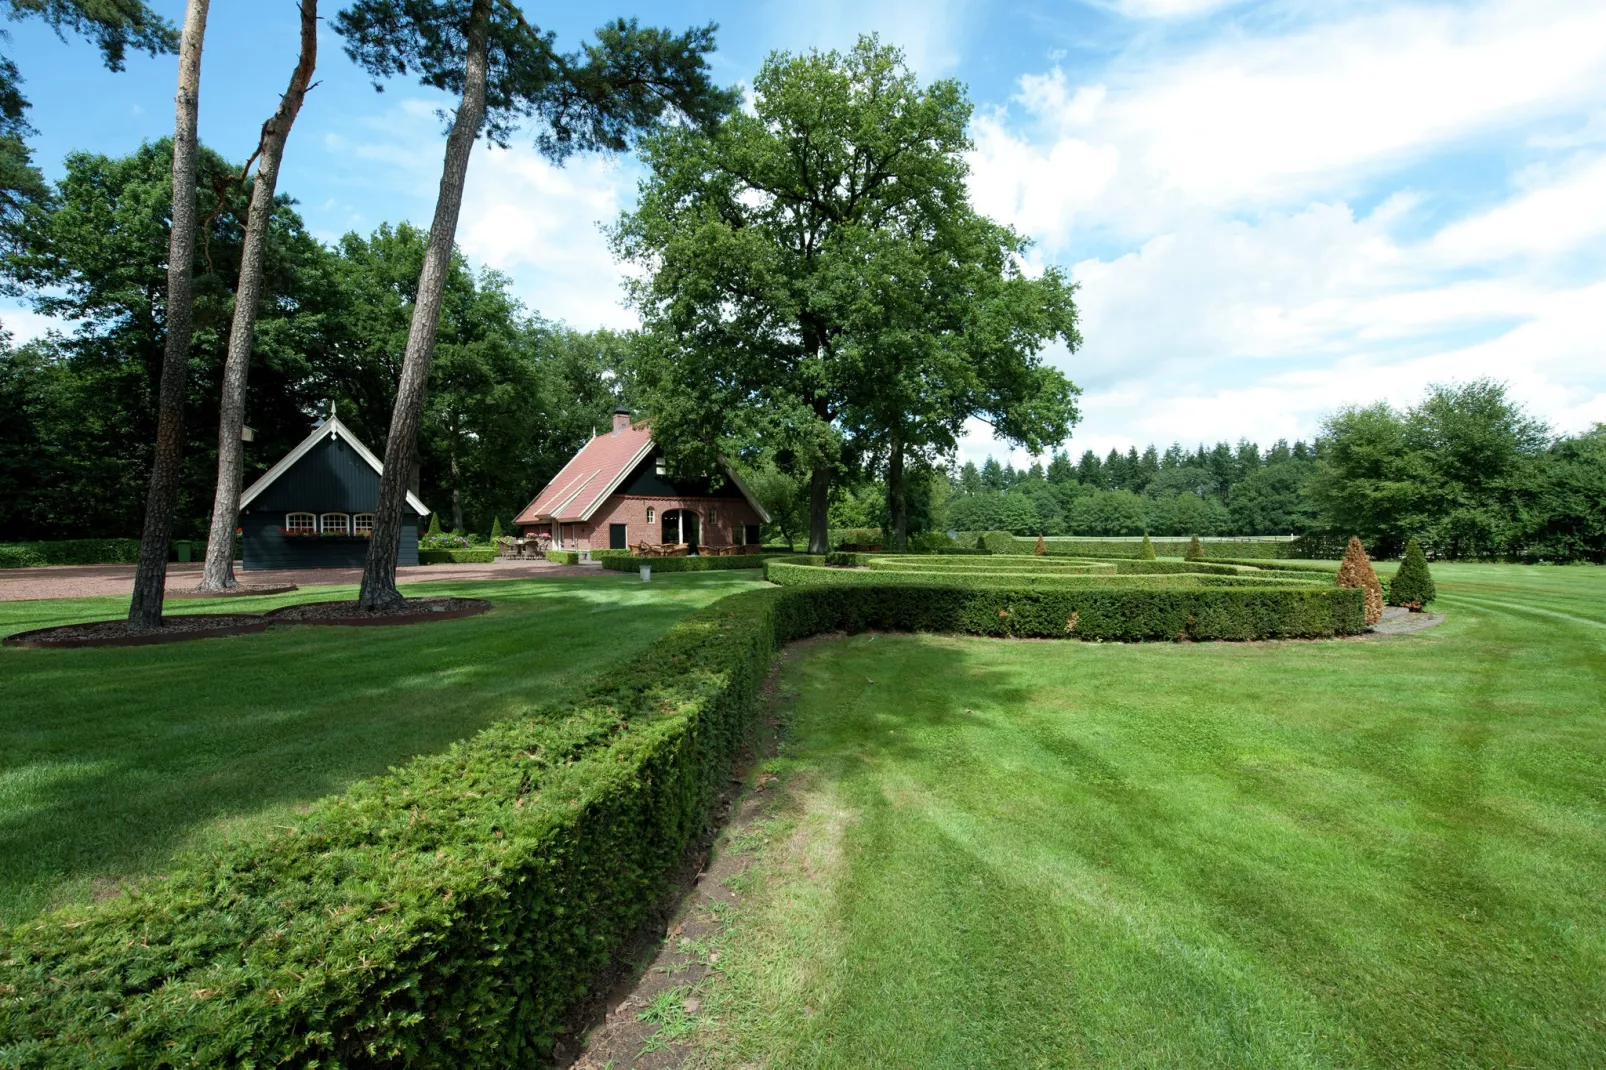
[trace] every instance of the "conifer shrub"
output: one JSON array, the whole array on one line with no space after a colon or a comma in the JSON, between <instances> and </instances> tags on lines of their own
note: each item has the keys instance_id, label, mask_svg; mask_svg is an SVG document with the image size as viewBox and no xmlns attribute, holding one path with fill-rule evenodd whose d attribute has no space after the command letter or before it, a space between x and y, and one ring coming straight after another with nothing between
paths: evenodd
<instances>
[{"instance_id":1,"label":"conifer shrub","mask_svg":"<svg viewBox=\"0 0 1606 1070\"><path fill-rule=\"evenodd\" d=\"M1042 533L1040 533L1035 544L1034 554L1037 556L1045 556L1047 552L1046 542Z\"/></svg>"},{"instance_id":2,"label":"conifer shrub","mask_svg":"<svg viewBox=\"0 0 1606 1070\"><path fill-rule=\"evenodd\" d=\"M1381 617L1384 601L1380 582L1358 537L1351 536L1335 581L1338 587L1359 588L1365 592L1365 618L1367 625L1375 624Z\"/></svg>"},{"instance_id":3,"label":"conifer shrub","mask_svg":"<svg viewBox=\"0 0 1606 1070\"><path fill-rule=\"evenodd\" d=\"M432 512L430 516L430 522L427 531L427 535L431 537L441 536L442 532L439 522L439 516L438 512Z\"/></svg>"},{"instance_id":4,"label":"conifer shrub","mask_svg":"<svg viewBox=\"0 0 1606 1070\"><path fill-rule=\"evenodd\" d=\"M1140 543L1137 558L1142 561L1152 561L1156 560L1156 553L1152 542L1147 534L1144 534Z\"/></svg>"},{"instance_id":5,"label":"conifer shrub","mask_svg":"<svg viewBox=\"0 0 1606 1070\"><path fill-rule=\"evenodd\" d=\"M1388 588L1388 604L1419 610L1436 597L1436 589L1430 573L1425 555L1417 539L1413 536L1408 541L1401 563Z\"/></svg>"},{"instance_id":6,"label":"conifer shrub","mask_svg":"<svg viewBox=\"0 0 1606 1070\"><path fill-rule=\"evenodd\" d=\"M493 542L503 536L503 531L500 524L499 516L493 516L493 522L490 533L490 537Z\"/></svg>"},{"instance_id":7,"label":"conifer shrub","mask_svg":"<svg viewBox=\"0 0 1606 1070\"><path fill-rule=\"evenodd\" d=\"M1191 562L1202 561L1206 558L1203 546L1198 536L1193 534L1184 553L1184 560Z\"/></svg>"}]
</instances>

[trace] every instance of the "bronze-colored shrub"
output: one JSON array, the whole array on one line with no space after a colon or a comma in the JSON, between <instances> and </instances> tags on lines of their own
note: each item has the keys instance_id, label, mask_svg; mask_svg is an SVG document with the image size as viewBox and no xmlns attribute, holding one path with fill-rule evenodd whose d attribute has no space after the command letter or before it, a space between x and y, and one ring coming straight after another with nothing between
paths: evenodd
<instances>
[{"instance_id":1,"label":"bronze-colored shrub","mask_svg":"<svg viewBox=\"0 0 1606 1070\"><path fill-rule=\"evenodd\" d=\"M1384 601L1382 587L1359 538L1351 536L1336 579L1337 586L1359 588L1365 592L1366 608L1365 612L1367 625L1375 624L1381 617Z\"/></svg>"}]
</instances>

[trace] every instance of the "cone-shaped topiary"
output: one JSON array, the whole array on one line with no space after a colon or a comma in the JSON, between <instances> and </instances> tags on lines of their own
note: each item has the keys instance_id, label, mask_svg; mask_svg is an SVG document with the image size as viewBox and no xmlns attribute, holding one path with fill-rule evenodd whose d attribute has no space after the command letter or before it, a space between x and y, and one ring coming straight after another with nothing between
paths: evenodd
<instances>
[{"instance_id":1,"label":"cone-shaped topiary","mask_svg":"<svg viewBox=\"0 0 1606 1070\"><path fill-rule=\"evenodd\" d=\"M1046 542L1042 533L1040 533L1036 542L1034 552L1036 556L1046 556Z\"/></svg>"},{"instance_id":2,"label":"cone-shaped topiary","mask_svg":"<svg viewBox=\"0 0 1606 1070\"><path fill-rule=\"evenodd\" d=\"M1365 592L1365 618L1368 625L1376 623L1381 617L1383 605L1383 594L1381 585L1358 537L1352 536L1347 548L1337 576L1337 586L1362 588Z\"/></svg>"},{"instance_id":3,"label":"cone-shaped topiary","mask_svg":"<svg viewBox=\"0 0 1606 1070\"><path fill-rule=\"evenodd\" d=\"M430 536L438 536L442 534L439 522L439 514L431 512L430 521L427 533Z\"/></svg>"},{"instance_id":4,"label":"cone-shaped topiary","mask_svg":"<svg viewBox=\"0 0 1606 1070\"><path fill-rule=\"evenodd\" d=\"M499 516L493 516L493 522L490 533L490 536L493 541L502 537L503 533L500 523Z\"/></svg>"},{"instance_id":5,"label":"cone-shaped topiary","mask_svg":"<svg viewBox=\"0 0 1606 1070\"><path fill-rule=\"evenodd\" d=\"M1183 557L1185 561L1202 561L1205 557L1204 549L1198 535L1192 535Z\"/></svg>"},{"instance_id":6,"label":"cone-shaped topiary","mask_svg":"<svg viewBox=\"0 0 1606 1070\"><path fill-rule=\"evenodd\" d=\"M1141 541L1138 554L1138 560L1152 561L1156 559L1156 554L1152 543L1148 535L1144 534Z\"/></svg>"},{"instance_id":7,"label":"cone-shaped topiary","mask_svg":"<svg viewBox=\"0 0 1606 1070\"><path fill-rule=\"evenodd\" d=\"M1399 568L1389 585L1388 604L1419 609L1436 597L1436 589L1430 574L1426 558L1417 540L1413 537L1409 539Z\"/></svg>"}]
</instances>

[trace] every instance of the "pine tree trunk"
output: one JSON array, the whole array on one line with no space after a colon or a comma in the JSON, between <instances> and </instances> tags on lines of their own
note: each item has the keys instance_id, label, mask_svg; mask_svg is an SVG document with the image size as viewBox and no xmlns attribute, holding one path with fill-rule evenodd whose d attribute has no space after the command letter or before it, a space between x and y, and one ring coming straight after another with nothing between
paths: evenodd
<instances>
[{"instance_id":1,"label":"pine tree trunk","mask_svg":"<svg viewBox=\"0 0 1606 1070\"><path fill-rule=\"evenodd\" d=\"M387 440L379 498L362 579L359 607L368 611L402 603L395 580L408 477L413 462L429 372L460 211L469 157L484 117L488 34L491 0L475 0L470 14L463 95L448 139L434 220L419 281L411 325Z\"/></svg>"},{"instance_id":2,"label":"pine tree trunk","mask_svg":"<svg viewBox=\"0 0 1606 1070\"><path fill-rule=\"evenodd\" d=\"M824 554L830 552L828 507L831 474L829 466L822 462L811 472L810 491L810 530L808 548L809 554Z\"/></svg>"},{"instance_id":3,"label":"pine tree trunk","mask_svg":"<svg viewBox=\"0 0 1606 1070\"><path fill-rule=\"evenodd\" d=\"M158 391L157 433L133 593L127 624L131 630L150 630L161 626L166 570L179 482L185 388L193 328L193 265L197 220L196 194L198 102L201 58L209 0L188 0L179 54L172 170L172 203L163 364Z\"/></svg>"},{"instance_id":4,"label":"pine tree trunk","mask_svg":"<svg viewBox=\"0 0 1606 1070\"><path fill-rule=\"evenodd\" d=\"M890 519L891 548L900 554L907 549L907 515L904 470L904 445L900 430L895 429L892 438L888 471L888 500Z\"/></svg>"},{"instance_id":5,"label":"pine tree trunk","mask_svg":"<svg viewBox=\"0 0 1606 1070\"><path fill-rule=\"evenodd\" d=\"M265 256L278 174L287 138L305 97L316 63L317 31L316 0L304 0L300 6L301 24L300 56L286 92L273 116L264 124L259 145L260 158L247 220L233 319L223 375L218 438L218 473L205 566L198 590L221 591L238 586L232 568L234 534L237 527L243 468L242 439L245 391L256 320L262 294Z\"/></svg>"}]
</instances>

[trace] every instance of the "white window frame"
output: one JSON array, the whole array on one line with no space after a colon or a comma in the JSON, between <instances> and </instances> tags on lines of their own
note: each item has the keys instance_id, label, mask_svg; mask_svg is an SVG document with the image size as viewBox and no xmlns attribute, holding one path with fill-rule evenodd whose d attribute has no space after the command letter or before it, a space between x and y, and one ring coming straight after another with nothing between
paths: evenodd
<instances>
[{"instance_id":1,"label":"white window frame","mask_svg":"<svg viewBox=\"0 0 1606 1070\"><path fill-rule=\"evenodd\" d=\"M351 534L351 518L349 514L342 512L328 512L320 515L318 527L319 532L323 534L336 534L347 535ZM331 518L339 518L341 523L338 530L331 530L328 525Z\"/></svg>"},{"instance_id":2,"label":"white window frame","mask_svg":"<svg viewBox=\"0 0 1606 1070\"><path fill-rule=\"evenodd\" d=\"M646 522L649 526L655 523L656 512L654 507L649 506L646 510Z\"/></svg>"},{"instance_id":3,"label":"white window frame","mask_svg":"<svg viewBox=\"0 0 1606 1070\"><path fill-rule=\"evenodd\" d=\"M667 474L667 466L666 459L660 455L655 462L655 474L659 477L665 477Z\"/></svg>"},{"instance_id":4,"label":"white window frame","mask_svg":"<svg viewBox=\"0 0 1606 1070\"><path fill-rule=\"evenodd\" d=\"M315 513L299 511L297 512L287 512L285 520L285 531L297 533L303 532L316 533L318 529L318 519Z\"/></svg>"},{"instance_id":5,"label":"white window frame","mask_svg":"<svg viewBox=\"0 0 1606 1070\"><path fill-rule=\"evenodd\" d=\"M351 534L366 534L371 535L374 523L374 514L370 512L351 514ZM358 522L366 520L362 525Z\"/></svg>"},{"instance_id":6,"label":"white window frame","mask_svg":"<svg viewBox=\"0 0 1606 1070\"><path fill-rule=\"evenodd\" d=\"M717 523L718 519L718 509L716 505L710 505L707 510L707 522L711 525Z\"/></svg>"}]
</instances>

